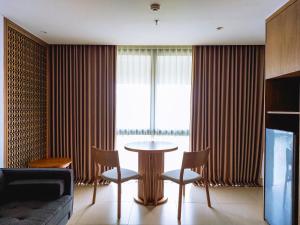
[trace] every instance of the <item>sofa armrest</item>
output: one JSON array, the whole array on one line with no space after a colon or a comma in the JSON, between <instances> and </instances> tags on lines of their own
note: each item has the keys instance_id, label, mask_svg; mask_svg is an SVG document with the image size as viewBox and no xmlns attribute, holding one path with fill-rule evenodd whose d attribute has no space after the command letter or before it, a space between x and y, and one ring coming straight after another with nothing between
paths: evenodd
<instances>
[{"instance_id":1,"label":"sofa armrest","mask_svg":"<svg viewBox=\"0 0 300 225\"><path fill-rule=\"evenodd\" d=\"M27 169L2 169L3 174L5 179L6 184L7 183L18 180L37 179L59 179L64 180L64 195L69 195L73 196L73 171L70 169L44 169L31 168Z\"/></svg>"}]
</instances>

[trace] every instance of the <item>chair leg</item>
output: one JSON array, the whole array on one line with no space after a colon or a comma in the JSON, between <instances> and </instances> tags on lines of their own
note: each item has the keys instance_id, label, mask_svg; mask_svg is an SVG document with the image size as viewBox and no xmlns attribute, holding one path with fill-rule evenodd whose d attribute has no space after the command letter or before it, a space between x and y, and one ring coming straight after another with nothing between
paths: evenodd
<instances>
[{"instance_id":1,"label":"chair leg","mask_svg":"<svg viewBox=\"0 0 300 225\"><path fill-rule=\"evenodd\" d=\"M95 204L96 199L97 187L97 182L98 182L96 178L94 180L94 184L93 197L92 204Z\"/></svg>"},{"instance_id":2,"label":"chair leg","mask_svg":"<svg viewBox=\"0 0 300 225\"><path fill-rule=\"evenodd\" d=\"M209 190L209 185L207 180L206 179L205 184L206 194L208 207L212 208L211 207L211 204Z\"/></svg>"},{"instance_id":3,"label":"chair leg","mask_svg":"<svg viewBox=\"0 0 300 225\"><path fill-rule=\"evenodd\" d=\"M179 222L181 219L181 215L182 201L182 193L183 185L181 184L179 184L179 193L178 208L178 218Z\"/></svg>"},{"instance_id":4,"label":"chair leg","mask_svg":"<svg viewBox=\"0 0 300 225\"><path fill-rule=\"evenodd\" d=\"M122 218L121 217L121 183L118 183L118 219Z\"/></svg>"}]
</instances>

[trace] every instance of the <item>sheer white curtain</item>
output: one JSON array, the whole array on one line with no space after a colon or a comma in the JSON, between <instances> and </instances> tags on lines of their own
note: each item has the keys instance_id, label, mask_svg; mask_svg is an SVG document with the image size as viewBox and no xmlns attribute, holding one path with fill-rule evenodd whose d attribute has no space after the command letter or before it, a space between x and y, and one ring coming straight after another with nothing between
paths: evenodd
<instances>
[{"instance_id":1,"label":"sheer white curtain","mask_svg":"<svg viewBox=\"0 0 300 225\"><path fill-rule=\"evenodd\" d=\"M181 48L174 48L169 49L158 49L157 51L155 89L155 128L159 133L164 133L176 135L187 135L189 130L190 114L190 102L191 80L191 68L192 62L191 49Z\"/></svg>"},{"instance_id":2,"label":"sheer white curtain","mask_svg":"<svg viewBox=\"0 0 300 225\"><path fill-rule=\"evenodd\" d=\"M149 129L150 107L151 82L152 60L152 51L147 49L125 48L119 48L117 58L117 126L117 130L122 133L133 133L133 131L137 131L141 132Z\"/></svg>"},{"instance_id":3,"label":"sheer white curtain","mask_svg":"<svg viewBox=\"0 0 300 225\"><path fill-rule=\"evenodd\" d=\"M181 150L188 150L189 140L190 112L190 100L192 60L192 47L128 47L122 46L118 47L117 66L117 106L116 125L118 134L117 139L117 146L120 151L127 142L141 140L165 140L174 142L178 144ZM128 152L121 152L121 160L127 164L122 166L136 169L137 165L136 155ZM169 153L171 159L166 161L166 168L172 168L171 164L174 166L180 166L181 158L177 155L182 151L177 151L177 153Z\"/></svg>"}]
</instances>

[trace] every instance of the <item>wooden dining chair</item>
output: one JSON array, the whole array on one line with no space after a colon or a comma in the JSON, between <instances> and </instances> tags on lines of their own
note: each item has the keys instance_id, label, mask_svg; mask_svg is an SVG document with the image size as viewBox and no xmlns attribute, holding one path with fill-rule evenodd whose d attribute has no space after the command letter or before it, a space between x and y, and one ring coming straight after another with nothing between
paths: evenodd
<instances>
[{"instance_id":1,"label":"wooden dining chair","mask_svg":"<svg viewBox=\"0 0 300 225\"><path fill-rule=\"evenodd\" d=\"M118 219L122 218L121 217L121 184L124 182L134 179L139 179L143 177L136 172L128 169L120 168L119 158L118 151L109 151L101 150L95 147L92 147L92 157L94 169L94 188L92 204L94 204L96 200L96 198L97 184L99 179L104 179L104 180L116 183L118 186L118 212ZM114 168L109 170L108 170L99 175L100 171L100 165L109 167Z\"/></svg>"},{"instance_id":2,"label":"wooden dining chair","mask_svg":"<svg viewBox=\"0 0 300 225\"><path fill-rule=\"evenodd\" d=\"M206 173L207 168L208 157L210 148L205 148L207 149L197 152L184 152L183 157L181 169L169 171L164 173L159 176L159 179L165 180L169 180L179 184L179 188L178 211L178 220L181 220L182 196L186 194L185 193L185 185L191 183L198 181L203 181L205 185L207 200L208 207L211 207L209 192L209 186ZM204 176L202 176L198 173L189 169L200 168L205 171L203 171ZM157 203L155 201L155 206ZM158 189L156 192L157 193ZM157 202L157 198L156 199Z\"/></svg>"}]
</instances>

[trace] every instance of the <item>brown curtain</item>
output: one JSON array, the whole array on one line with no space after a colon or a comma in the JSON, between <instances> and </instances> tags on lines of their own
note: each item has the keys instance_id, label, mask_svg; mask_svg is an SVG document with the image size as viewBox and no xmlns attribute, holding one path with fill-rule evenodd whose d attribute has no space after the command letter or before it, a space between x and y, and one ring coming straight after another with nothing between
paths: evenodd
<instances>
[{"instance_id":1,"label":"brown curtain","mask_svg":"<svg viewBox=\"0 0 300 225\"><path fill-rule=\"evenodd\" d=\"M263 146L263 108L264 100L263 96L264 90L264 46L196 46L193 50L194 63L193 68L192 104L191 141L191 151L198 151L208 146L212 147L211 148L208 165L208 176L210 184L219 185L257 185L259 181L262 160Z\"/></svg>"},{"instance_id":2,"label":"brown curtain","mask_svg":"<svg viewBox=\"0 0 300 225\"><path fill-rule=\"evenodd\" d=\"M116 76L116 46L62 45L51 45L49 52L50 99L50 147L50 155L53 157L68 157L72 158L72 165L74 172L76 182L88 183L92 181L91 145L94 145L102 149L110 150L114 150L115 138L115 98Z\"/></svg>"}]
</instances>

